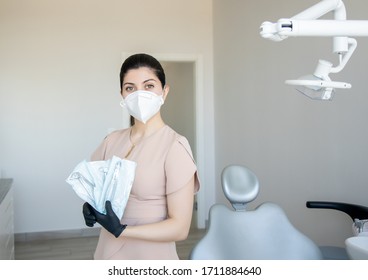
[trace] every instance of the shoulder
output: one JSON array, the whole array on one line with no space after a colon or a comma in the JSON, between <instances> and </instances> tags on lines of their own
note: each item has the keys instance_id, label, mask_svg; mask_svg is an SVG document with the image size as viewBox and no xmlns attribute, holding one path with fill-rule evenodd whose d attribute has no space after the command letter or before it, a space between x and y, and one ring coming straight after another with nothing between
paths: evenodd
<instances>
[{"instance_id":1,"label":"shoulder","mask_svg":"<svg viewBox=\"0 0 368 280\"><path fill-rule=\"evenodd\" d=\"M170 139L168 140L173 144L180 144L187 147L187 146L190 147L190 145L186 137L180 134L173 129L169 126L166 125L165 130L164 132L166 137Z\"/></svg>"},{"instance_id":2,"label":"shoulder","mask_svg":"<svg viewBox=\"0 0 368 280\"><path fill-rule=\"evenodd\" d=\"M123 129L115 130L106 135L104 139L105 142L116 141L114 140L119 139L126 136L127 135L129 135L130 128L125 128L127 129Z\"/></svg>"},{"instance_id":3,"label":"shoulder","mask_svg":"<svg viewBox=\"0 0 368 280\"><path fill-rule=\"evenodd\" d=\"M114 150L114 146L115 147L120 144L118 143L124 142L125 137L129 137L129 129L123 129L119 130L116 130L110 133L106 136L105 137L95 151L92 153L91 160L104 160L109 156L110 152Z\"/></svg>"},{"instance_id":4,"label":"shoulder","mask_svg":"<svg viewBox=\"0 0 368 280\"><path fill-rule=\"evenodd\" d=\"M184 151L188 154L189 154L192 159L193 157L191 147L186 137L178 133L170 127L168 126L166 126L165 128L165 132L166 136L171 140L169 140L170 144L170 151L176 151L180 150Z\"/></svg>"}]
</instances>

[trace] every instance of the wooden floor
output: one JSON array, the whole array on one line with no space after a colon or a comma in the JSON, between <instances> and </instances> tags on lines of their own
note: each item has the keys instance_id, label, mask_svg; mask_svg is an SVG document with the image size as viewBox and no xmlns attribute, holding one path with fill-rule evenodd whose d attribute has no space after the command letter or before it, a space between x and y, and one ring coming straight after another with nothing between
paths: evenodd
<instances>
[{"instance_id":1,"label":"wooden floor","mask_svg":"<svg viewBox=\"0 0 368 280\"><path fill-rule=\"evenodd\" d=\"M60 239L50 239L31 241L19 241L15 242L15 259L18 260L92 260L97 243L98 237L95 236L91 237L64 238ZM188 259L189 254L194 246L204 234L206 230L200 229L192 229L187 239L188 240L177 242L177 249L179 258L184 260Z\"/></svg>"}]
</instances>

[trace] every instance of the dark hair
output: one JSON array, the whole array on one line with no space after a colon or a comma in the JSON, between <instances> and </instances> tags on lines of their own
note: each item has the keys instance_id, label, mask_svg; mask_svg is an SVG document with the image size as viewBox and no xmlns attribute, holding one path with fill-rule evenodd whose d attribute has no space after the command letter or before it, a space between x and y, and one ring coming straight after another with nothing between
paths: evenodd
<instances>
[{"instance_id":1,"label":"dark hair","mask_svg":"<svg viewBox=\"0 0 368 280\"><path fill-rule=\"evenodd\" d=\"M120 74L120 85L121 89L122 89L124 78L127 72L132 69L136 69L142 67L147 67L154 71L154 72L160 81L162 85L163 88L166 84L166 80L164 70L159 61L152 56L149 55L144 53L138 53L140 54L136 54L132 55L125 60L121 67Z\"/></svg>"}]
</instances>

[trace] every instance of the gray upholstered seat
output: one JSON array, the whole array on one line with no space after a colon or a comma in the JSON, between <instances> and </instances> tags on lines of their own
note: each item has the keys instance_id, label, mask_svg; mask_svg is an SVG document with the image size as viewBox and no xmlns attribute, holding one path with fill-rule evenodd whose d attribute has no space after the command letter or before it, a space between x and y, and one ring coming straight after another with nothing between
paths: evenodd
<instances>
[{"instance_id":1,"label":"gray upholstered seat","mask_svg":"<svg viewBox=\"0 0 368 280\"><path fill-rule=\"evenodd\" d=\"M289 259L322 259L322 255L318 246L311 240L292 225L283 210L277 205L273 203L263 203L255 209L250 211L246 210L247 203L253 200L257 197L259 189L259 183L255 174L246 167L238 165L230 165L223 170L221 177L223 190L226 197L235 209L231 209L223 204L215 204L210 208L208 229L205 235L196 245L193 249L190 255L190 259Z\"/></svg>"}]
</instances>

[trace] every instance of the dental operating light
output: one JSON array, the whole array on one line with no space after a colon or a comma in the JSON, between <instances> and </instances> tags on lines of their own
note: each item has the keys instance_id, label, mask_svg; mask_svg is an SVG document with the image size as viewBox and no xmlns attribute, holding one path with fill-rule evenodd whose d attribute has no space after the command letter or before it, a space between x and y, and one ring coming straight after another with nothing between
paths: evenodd
<instances>
[{"instance_id":1,"label":"dental operating light","mask_svg":"<svg viewBox=\"0 0 368 280\"><path fill-rule=\"evenodd\" d=\"M276 23L268 22L262 22L260 33L262 37L277 42L281 41L290 37L306 36L315 37L333 37L333 52L339 56L339 61L338 65L334 67L332 63L324 60L319 60L317 67L312 75L303 76L296 80L286 80L285 84L294 85L298 91L313 99L320 100L332 100L336 88L347 89L352 88L350 83L332 81L329 76L330 73L338 73L344 68L357 46L357 41L349 36L368 36L368 20L346 20L346 11L345 6L342 0L323 0L313 6L290 18L281 18ZM329 12L333 12L334 20L326 20L318 19Z\"/></svg>"}]
</instances>

